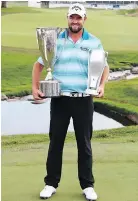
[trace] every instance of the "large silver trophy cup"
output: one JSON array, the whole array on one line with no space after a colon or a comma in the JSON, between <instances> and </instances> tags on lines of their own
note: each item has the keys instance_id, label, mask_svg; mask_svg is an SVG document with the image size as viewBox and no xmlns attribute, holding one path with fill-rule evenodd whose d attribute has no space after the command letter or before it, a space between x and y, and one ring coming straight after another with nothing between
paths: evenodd
<instances>
[{"instance_id":1,"label":"large silver trophy cup","mask_svg":"<svg viewBox=\"0 0 138 201\"><path fill-rule=\"evenodd\" d=\"M100 83L101 79L104 69L106 62L105 63L106 59L106 58L108 54L109 53L105 52L102 50L94 49L96 50L91 50L89 51L88 68L88 77L87 88L85 92L87 94L89 94L93 96L97 96L99 93L98 94L98 90Z\"/></svg>"},{"instance_id":2,"label":"large silver trophy cup","mask_svg":"<svg viewBox=\"0 0 138 201\"><path fill-rule=\"evenodd\" d=\"M52 72L51 74L52 68L52 64L56 53L57 39L63 28L55 27L56 28L47 27L43 27L41 28L36 28L37 41L42 59L47 70L47 74L46 79L39 82L40 89L43 93L45 97L55 97L60 96L60 83L52 78Z\"/></svg>"}]
</instances>

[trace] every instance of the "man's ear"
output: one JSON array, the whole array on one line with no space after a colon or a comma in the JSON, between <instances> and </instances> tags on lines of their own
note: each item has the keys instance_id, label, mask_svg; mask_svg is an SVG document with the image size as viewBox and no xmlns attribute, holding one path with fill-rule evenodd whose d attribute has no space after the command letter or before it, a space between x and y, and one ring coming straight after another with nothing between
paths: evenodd
<instances>
[{"instance_id":1,"label":"man's ear","mask_svg":"<svg viewBox=\"0 0 138 201\"><path fill-rule=\"evenodd\" d=\"M84 21L88 20L87 19L86 15L84 18Z\"/></svg>"}]
</instances>

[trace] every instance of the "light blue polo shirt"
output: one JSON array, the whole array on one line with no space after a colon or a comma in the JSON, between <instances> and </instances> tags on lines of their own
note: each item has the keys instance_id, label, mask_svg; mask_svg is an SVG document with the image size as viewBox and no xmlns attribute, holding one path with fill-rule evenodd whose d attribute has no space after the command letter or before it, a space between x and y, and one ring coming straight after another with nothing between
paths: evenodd
<instances>
[{"instance_id":1,"label":"light blue polo shirt","mask_svg":"<svg viewBox=\"0 0 138 201\"><path fill-rule=\"evenodd\" d=\"M84 93L87 87L88 73L88 49L103 49L102 45L99 39L89 33L84 29L83 32L82 36L75 44L73 41L70 37L67 36L67 30L60 34L57 41L57 46L55 58L53 60L53 67L52 71L53 78L59 81L60 83L61 91L64 92L75 92ZM43 61L41 57L39 57L37 61L41 64L44 65ZM107 66L107 63L105 63L105 66Z\"/></svg>"}]
</instances>

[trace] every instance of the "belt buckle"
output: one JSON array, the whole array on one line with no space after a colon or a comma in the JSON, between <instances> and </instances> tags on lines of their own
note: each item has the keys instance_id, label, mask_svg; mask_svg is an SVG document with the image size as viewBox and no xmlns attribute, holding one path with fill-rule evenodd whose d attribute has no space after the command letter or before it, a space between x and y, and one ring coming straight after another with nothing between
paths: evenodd
<instances>
[{"instance_id":1,"label":"belt buckle","mask_svg":"<svg viewBox=\"0 0 138 201\"><path fill-rule=\"evenodd\" d=\"M71 92L71 97L77 97L78 93L76 92Z\"/></svg>"}]
</instances>

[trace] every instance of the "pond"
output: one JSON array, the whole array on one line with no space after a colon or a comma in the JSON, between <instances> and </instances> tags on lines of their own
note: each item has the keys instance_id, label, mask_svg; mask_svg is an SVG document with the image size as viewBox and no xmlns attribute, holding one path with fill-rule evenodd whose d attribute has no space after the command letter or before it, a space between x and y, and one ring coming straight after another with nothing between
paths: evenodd
<instances>
[{"instance_id":1,"label":"pond","mask_svg":"<svg viewBox=\"0 0 138 201\"><path fill-rule=\"evenodd\" d=\"M1 135L11 135L16 134L14 135L21 134L36 134L47 133L49 132L50 112L50 99L46 99L48 100L45 103L41 104L31 104L31 102L27 101L11 101L13 102L3 101L1 103ZM123 127L123 125L112 119L98 113L94 112L94 117L93 126L94 130L98 130L116 128ZM68 130L70 132L74 131L73 124L71 118L70 124Z\"/></svg>"}]
</instances>

